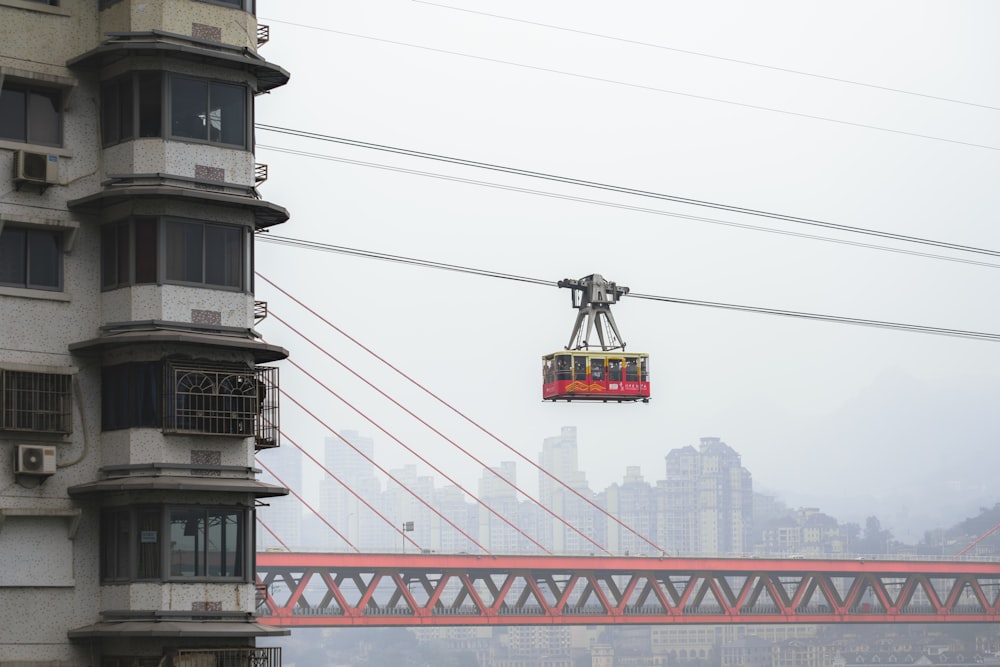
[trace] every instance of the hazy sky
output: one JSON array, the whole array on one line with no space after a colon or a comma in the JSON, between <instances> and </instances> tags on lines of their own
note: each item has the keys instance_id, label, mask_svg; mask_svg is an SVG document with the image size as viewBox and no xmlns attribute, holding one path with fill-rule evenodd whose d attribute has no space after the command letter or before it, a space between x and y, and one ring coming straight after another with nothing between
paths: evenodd
<instances>
[{"instance_id":1,"label":"hazy sky","mask_svg":"<svg viewBox=\"0 0 1000 667\"><path fill-rule=\"evenodd\" d=\"M291 71L291 83L257 99L258 123L988 249L1000 249L998 169L1000 165L999 3L989 1L844 3L528 0L337 0L261 1L259 19L272 29L261 55ZM792 505L821 503L834 513L859 496L886 499L935 495L934 477L979 479L999 462L997 403L1000 373L999 344L626 299L614 311L628 348L651 354L653 401L647 405L551 404L540 401L540 356L566 345L575 315L566 290L263 243L256 248L258 270L534 460L544 439L569 424L579 427L580 463L595 490L621 479L627 465L641 465L648 482L662 478L665 453L705 436L719 436L740 453L758 488L776 492ZM258 159L271 167L262 195L290 209L293 219L272 234L554 281L599 273L640 293L1000 333L1000 269L679 218L690 216L998 264L998 259L436 162L258 130ZM474 488L479 467L348 374L272 316L258 329L388 431ZM337 357L491 465L515 457L494 441L408 389L335 332L259 280L258 298ZM356 429L375 438L379 462L395 468L413 460L387 436L285 362L282 386L336 429ZM325 431L286 400L282 423L289 435L319 454ZM520 482L534 489L536 475L521 463Z\"/></svg>"}]
</instances>

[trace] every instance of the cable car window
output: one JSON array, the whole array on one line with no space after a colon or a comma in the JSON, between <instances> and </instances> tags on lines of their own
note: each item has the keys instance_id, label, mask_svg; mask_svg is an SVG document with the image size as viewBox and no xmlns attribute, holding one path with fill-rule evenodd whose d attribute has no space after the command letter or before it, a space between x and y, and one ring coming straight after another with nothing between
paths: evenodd
<instances>
[{"instance_id":1,"label":"cable car window","mask_svg":"<svg viewBox=\"0 0 1000 667\"><path fill-rule=\"evenodd\" d=\"M648 382L649 378L648 376L649 372L648 367L648 358L644 357L640 357L640 373L641 381Z\"/></svg>"},{"instance_id":2,"label":"cable car window","mask_svg":"<svg viewBox=\"0 0 1000 667\"><path fill-rule=\"evenodd\" d=\"M637 360L636 358L627 358L625 366L625 381L638 382L639 380L639 374Z\"/></svg>"},{"instance_id":3,"label":"cable car window","mask_svg":"<svg viewBox=\"0 0 1000 667\"><path fill-rule=\"evenodd\" d=\"M573 380L586 381L587 377L587 358L582 356L575 356L573 359Z\"/></svg>"},{"instance_id":4,"label":"cable car window","mask_svg":"<svg viewBox=\"0 0 1000 667\"><path fill-rule=\"evenodd\" d=\"M591 361L591 378L593 381L600 382L604 380L604 359L600 358L593 358Z\"/></svg>"},{"instance_id":5,"label":"cable car window","mask_svg":"<svg viewBox=\"0 0 1000 667\"><path fill-rule=\"evenodd\" d=\"M552 357L546 357L543 362L543 381L547 384L554 382L555 378L554 365Z\"/></svg>"},{"instance_id":6,"label":"cable car window","mask_svg":"<svg viewBox=\"0 0 1000 667\"><path fill-rule=\"evenodd\" d=\"M571 380L570 359L568 355L560 355L556 357L556 380Z\"/></svg>"},{"instance_id":7,"label":"cable car window","mask_svg":"<svg viewBox=\"0 0 1000 667\"><path fill-rule=\"evenodd\" d=\"M612 382L618 382L622 381L622 359L608 359L608 380Z\"/></svg>"}]
</instances>

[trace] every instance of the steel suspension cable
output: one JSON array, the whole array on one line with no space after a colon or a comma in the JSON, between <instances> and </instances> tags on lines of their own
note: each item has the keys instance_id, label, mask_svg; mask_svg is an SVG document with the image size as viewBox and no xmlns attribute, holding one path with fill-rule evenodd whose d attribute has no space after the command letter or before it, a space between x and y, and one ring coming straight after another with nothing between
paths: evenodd
<instances>
[{"instance_id":1,"label":"steel suspension cable","mask_svg":"<svg viewBox=\"0 0 1000 667\"><path fill-rule=\"evenodd\" d=\"M256 128L263 130L318 141L334 143L406 156L537 179L671 202L684 204L812 226L943 248L958 251L1000 257L1000 250L982 248L932 239L852 226L815 219L670 194L513 167L427 152L289 128L257 123Z\"/></svg>"},{"instance_id":2,"label":"steel suspension cable","mask_svg":"<svg viewBox=\"0 0 1000 667\"><path fill-rule=\"evenodd\" d=\"M426 177L453 182L568 201L696 222L796 238L938 260L1000 269L1000 264L963 257L953 256L831 237L808 233L736 222L729 220L699 216L599 199L503 184L495 182L472 179L394 166L272 146L257 144L258 148L294 155ZM285 242L289 245L306 242L270 234L262 240L277 243Z\"/></svg>"},{"instance_id":3,"label":"steel suspension cable","mask_svg":"<svg viewBox=\"0 0 1000 667\"><path fill-rule=\"evenodd\" d=\"M417 500L487 555L493 554L445 515L416 493L374 460L334 431L326 422L283 389L279 389L280 393L286 397L328 430L339 437L370 463ZM345 404L397 442L403 444L366 415L330 389L290 359L285 359L317 382Z\"/></svg>"},{"instance_id":4,"label":"steel suspension cable","mask_svg":"<svg viewBox=\"0 0 1000 667\"><path fill-rule=\"evenodd\" d=\"M400 440L383 427L338 394L315 376L300 365L288 358L289 362L332 395L349 407L386 435L440 475L491 513L509 526L516 530L544 552L551 554L544 546L519 529L509 520L471 492L453 478L444 472L411 447ZM463 535L482 548L487 553L491 553L475 541L465 532L461 531ZM595 546L603 549L599 544L591 542Z\"/></svg>"},{"instance_id":5,"label":"steel suspension cable","mask_svg":"<svg viewBox=\"0 0 1000 667\"><path fill-rule=\"evenodd\" d=\"M256 514L256 521L269 533L277 540L286 551L290 552L291 550L289 546L278 536L276 532L269 527L262 519L259 514Z\"/></svg>"},{"instance_id":6,"label":"steel suspension cable","mask_svg":"<svg viewBox=\"0 0 1000 667\"><path fill-rule=\"evenodd\" d=\"M507 479L479 458L400 403L331 353L305 334L269 309L268 316L277 320L312 346L333 361L437 435L519 493L533 502L541 509L599 549L610 555L608 551L583 533L575 526L544 505L514 483ZM494 515L541 550L548 552L546 548L523 530L484 501L474 495L469 495Z\"/></svg>"},{"instance_id":7,"label":"steel suspension cable","mask_svg":"<svg viewBox=\"0 0 1000 667\"><path fill-rule=\"evenodd\" d=\"M918 333L1000 342L1000 334L959 329L917 325L880 320L874 320L801 311L795 311L720 302L715 302L630 292L625 297L695 306L706 307L835 323L880 328ZM494 272L464 266L447 264L406 257L346 248L313 242L300 242L288 239L280 239L289 245L368 258L471 274L486 277L492 277L538 285L555 286L558 282L525 276Z\"/></svg>"},{"instance_id":8,"label":"steel suspension cable","mask_svg":"<svg viewBox=\"0 0 1000 667\"><path fill-rule=\"evenodd\" d=\"M415 548L422 548L406 532L402 530L392 521L376 508L359 493L343 481L284 431L279 429L282 437L294 446L327 475L336 482L375 515L394 530L402 535L403 539L409 541ZM357 448L339 433L334 434L360 454L361 453ZM398 484L403 485L393 478Z\"/></svg>"},{"instance_id":9,"label":"steel suspension cable","mask_svg":"<svg viewBox=\"0 0 1000 667\"><path fill-rule=\"evenodd\" d=\"M263 280L328 326L346 338L390 369L430 396L464 420L517 456L551 480L577 497L657 551L666 555L667 551L631 527L546 469L535 462L448 402L333 323L296 297L259 272L255 272L256 276ZM608 552L601 546L602 551Z\"/></svg>"},{"instance_id":10,"label":"steel suspension cable","mask_svg":"<svg viewBox=\"0 0 1000 667\"><path fill-rule=\"evenodd\" d=\"M288 489L291 494L304 506L308 509L326 525L351 548L356 552L360 554L360 550L346 537L324 517L317 511L294 489L286 484L274 471L261 461L259 457L255 455L255 458L258 464L283 486Z\"/></svg>"}]
</instances>

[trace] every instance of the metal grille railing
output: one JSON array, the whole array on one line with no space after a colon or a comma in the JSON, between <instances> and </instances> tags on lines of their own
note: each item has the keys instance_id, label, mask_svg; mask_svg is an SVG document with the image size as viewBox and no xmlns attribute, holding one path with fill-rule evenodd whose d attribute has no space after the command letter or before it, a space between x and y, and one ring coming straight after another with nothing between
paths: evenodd
<instances>
[{"instance_id":1,"label":"metal grille railing","mask_svg":"<svg viewBox=\"0 0 1000 667\"><path fill-rule=\"evenodd\" d=\"M281 667L281 647L260 647L258 648L207 649L179 649L173 660L174 667Z\"/></svg>"},{"instance_id":2,"label":"metal grille railing","mask_svg":"<svg viewBox=\"0 0 1000 667\"><path fill-rule=\"evenodd\" d=\"M263 163L254 163L254 172L255 184L259 184L265 182L268 177L268 165Z\"/></svg>"},{"instance_id":3,"label":"metal grille railing","mask_svg":"<svg viewBox=\"0 0 1000 667\"><path fill-rule=\"evenodd\" d=\"M72 394L71 389L72 375L65 374L40 373L0 369L0 429L7 430L44 432L68 434L72 431Z\"/></svg>"},{"instance_id":4,"label":"metal grille railing","mask_svg":"<svg viewBox=\"0 0 1000 667\"><path fill-rule=\"evenodd\" d=\"M257 367L255 371L258 383L263 387L260 408L257 415L254 433L255 439L255 446L258 450L277 447L280 445L279 434L280 425L279 390L278 367Z\"/></svg>"},{"instance_id":5,"label":"metal grille railing","mask_svg":"<svg viewBox=\"0 0 1000 667\"><path fill-rule=\"evenodd\" d=\"M268 302L264 301L254 301L254 323L256 325L266 319L268 314Z\"/></svg>"},{"instance_id":6,"label":"metal grille railing","mask_svg":"<svg viewBox=\"0 0 1000 667\"><path fill-rule=\"evenodd\" d=\"M224 435L243 437L253 436L258 448L278 446L278 369L273 367L248 367L212 365L183 365L170 363L166 372L164 432Z\"/></svg>"},{"instance_id":7,"label":"metal grille railing","mask_svg":"<svg viewBox=\"0 0 1000 667\"><path fill-rule=\"evenodd\" d=\"M258 24L257 29L257 45L258 47L262 46L268 42L270 37L270 30L269 25L263 24Z\"/></svg>"}]
</instances>

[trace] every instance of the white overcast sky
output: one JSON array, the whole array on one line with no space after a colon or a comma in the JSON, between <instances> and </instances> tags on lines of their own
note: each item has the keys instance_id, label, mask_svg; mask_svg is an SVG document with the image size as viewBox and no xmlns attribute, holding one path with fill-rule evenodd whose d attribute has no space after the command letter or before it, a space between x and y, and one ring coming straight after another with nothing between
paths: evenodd
<instances>
[{"instance_id":1,"label":"white overcast sky","mask_svg":"<svg viewBox=\"0 0 1000 667\"><path fill-rule=\"evenodd\" d=\"M976 247L1000 249L998 169L1000 165L999 3L993 2L679 2L663 0L440 0L448 5L412 0L262 0L258 16L272 31L261 55L291 72L290 84L256 100L258 123ZM718 435L740 453L758 489L774 492L794 506L814 503L849 520L848 498L872 498L871 514L936 488L932 480L962 481L997 465L999 344L626 299L614 311L628 348L651 353L653 400L649 405L550 404L540 401L540 356L566 345L575 315L565 290L259 242L257 270L436 392L532 460L561 426L577 425L581 465L595 491L621 479L627 465L640 465L647 481L661 480L667 451ZM998 269L670 217L681 214L1000 264L1000 258L958 253L411 158L258 130L257 159L271 168L261 193L293 214L272 234L549 280L599 273L639 293L1000 333ZM479 467L347 374L273 317L258 329L390 432L474 489ZM341 337L260 280L256 291L272 310L490 465L515 456L402 385ZM355 429L375 438L378 461L391 469L414 460L383 433L285 362L282 386L336 429ZM289 435L319 454L324 430L285 400L282 424ZM500 185L506 189L356 164L348 160ZM519 462L519 483L533 491L537 474ZM980 500L968 487L957 486L959 499Z\"/></svg>"}]
</instances>

